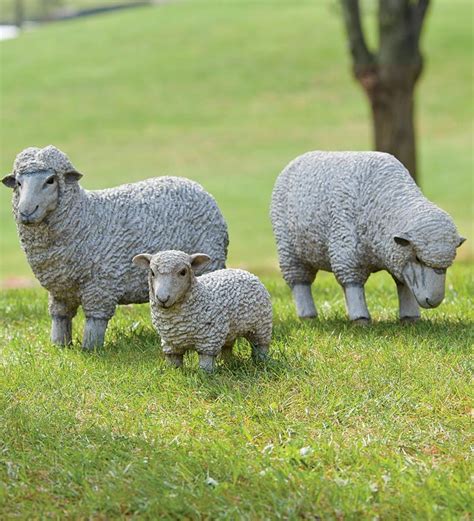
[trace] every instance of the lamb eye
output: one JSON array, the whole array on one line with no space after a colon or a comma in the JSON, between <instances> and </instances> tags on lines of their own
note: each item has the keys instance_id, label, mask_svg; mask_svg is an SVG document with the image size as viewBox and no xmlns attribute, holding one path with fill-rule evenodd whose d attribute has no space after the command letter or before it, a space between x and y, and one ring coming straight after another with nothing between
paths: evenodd
<instances>
[{"instance_id":1,"label":"lamb eye","mask_svg":"<svg viewBox=\"0 0 474 521\"><path fill-rule=\"evenodd\" d=\"M434 272L437 274L441 275L446 273L446 269L444 268L434 268Z\"/></svg>"},{"instance_id":2,"label":"lamb eye","mask_svg":"<svg viewBox=\"0 0 474 521\"><path fill-rule=\"evenodd\" d=\"M56 178L52 177L50 178L45 182L50 185L54 184L55 180L55 179Z\"/></svg>"},{"instance_id":3,"label":"lamb eye","mask_svg":"<svg viewBox=\"0 0 474 521\"><path fill-rule=\"evenodd\" d=\"M150 270L151 277L155 277L155 272L154 274L153 270Z\"/></svg>"},{"instance_id":4,"label":"lamb eye","mask_svg":"<svg viewBox=\"0 0 474 521\"><path fill-rule=\"evenodd\" d=\"M184 267L179 273L180 276L185 276L186 274L186 270Z\"/></svg>"},{"instance_id":5,"label":"lamb eye","mask_svg":"<svg viewBox=\"0 0 474 521\"><path fill-rule=\"evenodd\" d=\"M422 262L418 256L415 257L415 258L417 262L421 264Z\"/></svg>"},{"instance_id":6,"label":"lamb eye","mask_svg":"<svg viewBox=\"0 0 474 521\"><path fill-rule=\"evenodd\" d=\"M19 187L23 186L22 185L20 181L17 181L18 188Z\"/></svg>"}]
</instances>

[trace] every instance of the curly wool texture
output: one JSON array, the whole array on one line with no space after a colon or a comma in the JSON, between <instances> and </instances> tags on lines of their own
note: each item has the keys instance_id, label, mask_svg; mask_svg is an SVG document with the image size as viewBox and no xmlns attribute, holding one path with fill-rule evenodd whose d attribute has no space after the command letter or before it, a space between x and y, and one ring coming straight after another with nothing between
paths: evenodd
<instances>
[{"instance_id":1,"label":"curly wool texture","mask_svg":"<svg viewBox=\"0 0 474 521\"><path fill-rule=\"evenodd\" d=\"M161 337L162 347L165 354L183 354L186 350L195 349L199 354L218 355L223 347L231 347L237 338L244 337L254 346L266 347L270 344L272 332L272 307L269 293L257 277L249 272L238 269L224 269L193 278L190 288L183 299L168 310L157 305L153 291L150 291L150 299L152 323ZM185 257L178 252L162 252L152 258L151 267L157 271L172 269L177 262L182 262Z\"/></svg>"},{"instance_id":2,"label":"curly wool texture","mask_svg":"<svg viewBox=\"0 0 474 521\"><path fill-rule=\"evenodd\" d=\"M53 146L42 148L28 148L18 155L14 164L14 174L29 174L50 169L58 174L59 194L59 205L43 222L34 226L17 225L21 244L34 273L42 285L50 294L50 313L54 316L74 316L80 303L87 317L107 319L113 315L117 304L142 303L148 301L148 287L146 274L131 263L132 256L144 251L154 252L176 247L189 252L203 251L214 259L208 271L224 268L228 243L227 226L214 198L198 184L185 178L159 177L110 189L91 191L82 189L77 182L71 184L64 181L64 174L75 170L66 155ZM13 200L13 213L17 215L19 195L15 189Z\"/></svg>"},{"instance_id":3,"label":"curly wool texture","mask_svg":"<svg viewBox=\"0 0 474 521\"><path fill-rule=\"evenodd\" d=\"M271 218L278 249L281 272L291 288L296 284L313 282L317 270L333 271L341 285L364 284L371 272L385 269L398 279L402 279L402 269L413 252L395 243L394 235L408 232L415 252L424 264L433 267L447 267L452 263L459 240L455 225L449 215L425 198L403 165L391 155L377 152L307 152L297 158L286 167L277 179L272 195Z\"/></svg>"}]
</instances>

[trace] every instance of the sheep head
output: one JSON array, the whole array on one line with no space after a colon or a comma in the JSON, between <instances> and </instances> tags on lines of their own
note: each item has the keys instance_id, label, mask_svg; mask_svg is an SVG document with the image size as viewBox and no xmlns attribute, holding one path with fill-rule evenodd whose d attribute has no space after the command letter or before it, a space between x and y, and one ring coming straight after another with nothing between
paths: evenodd
<instances>
[{"instance_id":1,"label":"sheep head","mask_svg":"<svg viewBox=\"0 0 474 521\"><path fill-rule=\"evenodd\" d=\"M13 172L2 179L3 184L14 190L13 201L14 214L18 224L34 225L42 222L58 207L60 194L64 192L69 185L77 183L82 176L73 166L65 154L55 147L50 145L42 149L34 147L27 148L18 155L14 163Z\"/></svg>"},{"instance_id":2,"label":"sheep head","mask_svg":"<svg viewBox=\"0 0 474 521\"><path fill-rule=\"evenodd\" d=\"M452 263L456 255L456 250L466 239L460 237L452 220L445 212L439 212L436 217L425 223L419 223L409 231L396 234L393 238L400 249L401 256L404 260L401 276L402 280L411 290L420 306L424 308L435 308L444 300L445 290L446 270Z\"/></svg>"},{"instance_id":3,"label":"sheep head","mask_svg":"<svg viewBox=\"0 0 474 521\"><path fill-rule=\"evenodd\" d=\"M132 262L136 265L149 270L149 284L151 296L154 302L158 307L167 309L182 301L192 286L194 279L211 260L209 256L201 253L190 255L180 251L169 250L152 255L144 253L135 256Z\"/></svg>"}]
</instances>

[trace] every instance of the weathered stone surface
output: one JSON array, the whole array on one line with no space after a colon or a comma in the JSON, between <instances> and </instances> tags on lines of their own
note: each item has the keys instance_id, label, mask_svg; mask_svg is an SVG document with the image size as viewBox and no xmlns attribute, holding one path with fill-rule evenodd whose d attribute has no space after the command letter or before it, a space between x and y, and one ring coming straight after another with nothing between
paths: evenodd
<instances>
[{"instance_id":1,"label":"weathered stone surface","mask_svg":"<svg viewBox=\"0 0 474 521\"><path fill-rule=\"evenodd\" d=\"M71 329L69 321L75 316L78 306L82 304L87 320L83 346L89 348L102 344L107 322L113 315L117 304L141 303L148 301L148 287L146 274L131 263L132 256L144 251L156 251L178 248L188 252L202 251L212 256L213 260L207 267L208 272L225 267L228 242L227 226L214 198L198 184L185 178L160 177L103 190L93 191L84 190L78 183L80 176L64 153L52 146L42 148L28 148L17 156L12 174L4 178L3 183L13 188L13 210L21 243L34 274L49 293L49 309L54 322L52 340L61 344L71 342Z\"/></svg>"},{"instance_id":2,"label":"weathered stone surface","mask_svg":"<svg viewBox=\"0 0 474 521\"><path fill-rule=\"evenodd\" d=\"M331 271L344 289L349 318L363 325L370 317L365 301L364 284L371 273L384 269L392 274L399 286L400 318L419 318L419 305L426 308L439 306L444 296L445 271L453 262L457 248L463 242L450 216L425 198L403 165L391 155L377 152L309 152L293 160L278 177L272 195L271 218L278 249L280 266L284 278L293 291L299 317L315 317L316 313L310 288L318 270Z\"/></svg>"},{"instance_id":3,"label":"weathered stone surface","mask_svg":"<svg viewBox=\"0 0 474 521\"><path fill-rule=\"evenodd\" d=\"M164 251L154 255L142 254L134 257L134 263L148 269L150 299L152 322L161 338L162 348L170 364L177 366L182 365L182 356L188 350L195 349L198 353L202 370L213 371L215 358L223 349L225 357L229 355L235 340L239 337L244 337L251 343L254 360L265 359L271 339L272 327L272 306L268 291L256 276L246 271L237 269L224 269L196 277L211 260L207 255L199 254L189 255L181 251Z\"/></svg>"}]
</instances>

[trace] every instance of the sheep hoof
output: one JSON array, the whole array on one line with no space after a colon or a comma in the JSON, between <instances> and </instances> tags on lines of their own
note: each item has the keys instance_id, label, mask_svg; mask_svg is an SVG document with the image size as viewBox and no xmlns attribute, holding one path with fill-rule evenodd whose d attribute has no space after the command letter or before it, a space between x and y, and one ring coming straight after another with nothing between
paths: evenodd
<instances>
[{"instance_id":1,"label":"sheep hoof","mask_svg":"<svg viewBox=\"0 0 474 521\"><path fill-rule=\"evenodd\" d=\"M400 322L403 324L412 324L420 321L421 316L403 316L405 317L400 317Z\"/></svg>"},{"instance_id":2,"label":"sheep hoof","mask_svg":"<svg viewBox=\"0 0 474 521\"><path fill-rule=\"evenodd\" d=\"M167 354L166 357L168 364L176 368L182 367L183 363L183 355L181 354Z\"/></svg>"},{"instance_id":3,"label":"sheep hoof","mask_svg":"<svg viewBox=\"0 0 474 521\"><path fill-rule=\"evenodd\" d=\"M305 314L299 315L299 318L303 320L305 320L316 319L318 315L316 314L318 313L312 313L308 314Z\"/></svg>"},{"instance_id":4,"label":"sheep hoof","mask_svg":"<svg viewBox=\"0 0 474 521\"><path fill-rule=\"evenodd\" d=\"M228 363L232 360L233 356L233 351L232 353L233 346L226 346L222 348L221 353L221 359L222 359L224 363Z\"/></svg>"},{"instance_id":5,"label":"sheep hoof","mask_svg":"<svg viewBox=\"0 0 474 521\"><path fill-rule=\"evenodd\" d=\"M214 371L215 367L215 359L216 357L212 355L203 354L199 354L199 365L200 369L208 373L212 373Z\"/></svg>"},{"instance_id":6,"label":"sheep hoof","mask_svg":"<svg viewBox=\"0 0 474 521\"><path fill-rule=\"evenodd\" d=\"M369 326L371 324L371 320L370 318L362 317L360 318L359 318L352 320L352 323L355 325L363 327Z\"/></svg>"},{"instance_id":7,"label":"sheep hoof","mask_svg":"<svg viewBox=\"0 0 474 521\"><path fill-rule=\"evenodd\" d=\"M259 364L265 363L268 359L268 347L260 347L256 348L252 348L252 358L254 362L254 363Z\"/></svg>"}]
</instances>

